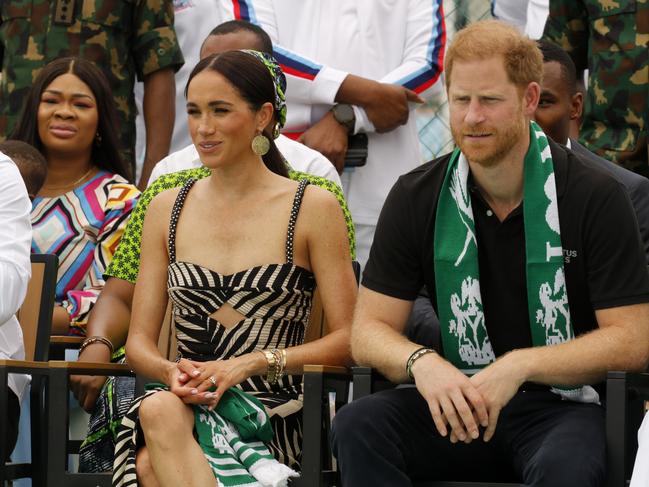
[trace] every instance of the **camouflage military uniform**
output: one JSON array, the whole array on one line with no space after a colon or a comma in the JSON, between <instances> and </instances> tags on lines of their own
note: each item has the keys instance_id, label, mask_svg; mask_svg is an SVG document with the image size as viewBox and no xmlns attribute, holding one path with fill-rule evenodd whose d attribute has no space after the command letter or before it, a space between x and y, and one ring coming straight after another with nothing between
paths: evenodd
<instances>
[{"instance_id":1,"label":"camouflage military uniform","mask_svg":"<svg viewBox=\"0 0 649 487\"><path fill-rule=\"evenodd\" d=\"M556 43L565 49L573 58L578 70L589 69L589 79L584 118L579 139L590 149L604 157L645 175L649 172L648 160L647 133L649 118L648 96L649 84L649 0L550 0L550 17L545 26L544 38Z\"/></svg>"},{"instance_id":2,"label":"camouflage military uniform","mask_svg":"<svg viewBox=\"0 0 649 487\"><path fill-rule=\"evenodd\" d=\"M24 98L40 68L57 57L78 56L93 62L102 69L112 87L116 106L121 117L119 129L126 158L132 165L135 139L135 105L133 91L135 75L141 80L145 75L167 67L179 69L183 60L173 27L174 16L172 0L0 0L0 45L3 49L2 62L2 78L0 84L0 140L10 134L19 116Z\"/></svg>"}]
</instances>

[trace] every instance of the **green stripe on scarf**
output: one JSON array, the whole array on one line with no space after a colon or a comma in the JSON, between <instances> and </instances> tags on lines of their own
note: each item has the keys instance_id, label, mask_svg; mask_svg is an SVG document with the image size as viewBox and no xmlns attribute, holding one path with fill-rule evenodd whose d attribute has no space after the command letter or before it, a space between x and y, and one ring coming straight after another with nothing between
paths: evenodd
<instances>
[{"instance_id":1,"label":"green stripe on scarf","mask_svg":"<svg viewBox=\"0 0 649 487\"><path fill-rule=\"evenodd\" d=\"M451 157L439 198L435 224L434 255L438 310L441 326L445 358L465 373L472 375L496 360L487 332L480 289L478 254L473 211L467 183L469 167L466 159L457 148ZM533 345L540 346L562 343L574 337L570 316L565 282L554 168L547 138L536 123L530 122L530 144L524 162L523 208L526 250L526 271L529 319Z\"/></svg>"}]
</instances>

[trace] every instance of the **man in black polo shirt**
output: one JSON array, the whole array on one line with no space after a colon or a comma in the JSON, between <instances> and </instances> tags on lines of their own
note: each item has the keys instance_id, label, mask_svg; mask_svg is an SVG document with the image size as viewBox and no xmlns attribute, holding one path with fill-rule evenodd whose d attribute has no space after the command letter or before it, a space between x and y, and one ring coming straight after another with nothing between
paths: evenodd
<instances>
[{"instance_id":1,"label":"man in black polo shirt","mask_svg":"<svg viewBox=\"0 0 649 487\"><path fill-rule=\"evenodd\" d=\"M350 404L336 415L332 440L345 485L408 486L419 480L501 480L506 474L531 486L600 486L605 479L605 441L601 383L607 370L642 370L649 359L649 278L635 218L623 186L548 139L532 119L539 100L543 58L534 42L521 36L516 30L495 20L474 23L456 35L445 62L452 131L458 149L399 178L385 202L364 276L352 332L352 353L358 363L375 367L394 382L414 381L416 386L378 393ZM414 298L425 284L441 323L443 356L414 344L401 335Z\"/></svg>"}]
</instances>

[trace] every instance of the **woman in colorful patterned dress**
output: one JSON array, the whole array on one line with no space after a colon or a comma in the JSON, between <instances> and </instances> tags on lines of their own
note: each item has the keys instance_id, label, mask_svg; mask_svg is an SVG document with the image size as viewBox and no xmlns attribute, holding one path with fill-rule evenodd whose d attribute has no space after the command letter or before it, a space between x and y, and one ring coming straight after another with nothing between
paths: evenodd
<instances>
[{"instance_id":1,"label":"woman in colorful patterned dress","mask_svg":"<svg viewBox=\"0 0 649 487\"><path fill-rule=\"evenodd\" d=\"M201 60L188 78L187 101L190 133L204 165L212 171L210 176L158 194L151 203L145 216L140 273L136 285L126 350L127 360L134 370L165 385L167 390L158 390L136 400L118 430L113 485L170 486L286 485L284 480L266 484L248 464L250 448L268 451L279 461L296 469L300 463L302 435L302 368L305 363L340 365L350 362L349 335L356 290L344 218L337 200L327 191L288 179L286 166L273 143L273 130L264 129L275 112L280 127L285 118L285 104L280 79L283 75L272 57L255 51L232 51ZM225 405L232 403L232 390L244 390L269 416L274 432L253 442L232 441L232 431L221 426L232 423ZM316 280L328 320L329 334L315 341L303 344ZM178 363L170 362L158 352L157 341L168 300L170 300L180 355ZM263 421L264 415L256 415L251 422Z\"/></svg>"},{"instance_id":2,"label":"woman in colorful patterned dress","mask_svg":"<svg viewBox=\"0 0 649 487\"><path fill-rule=\"evenodd\" d=\"M117 246L139 193L135 187L127 181L128 173L120 155L115 104L110 88L103 74L91 62L75 58L61 58L50 63L41 70L28 94L24 108L15 130L10 138L24 141L40 150L48 162L48 174L45 183L34 200L31 215L33 231L32 251L36 253L52 253L58 255L59 265L53 319L53 334L84 334L88 315L104 284L103 273Z\"/></svg>"}]
</instances>

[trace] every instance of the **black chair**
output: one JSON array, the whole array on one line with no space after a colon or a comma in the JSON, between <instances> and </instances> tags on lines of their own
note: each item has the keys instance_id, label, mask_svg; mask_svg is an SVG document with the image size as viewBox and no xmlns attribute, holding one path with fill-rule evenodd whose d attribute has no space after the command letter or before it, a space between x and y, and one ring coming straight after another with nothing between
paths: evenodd
<instances>
[{"instance_id":1,"label":"black chair","mask_svg":"<svg viewBox=\"0 0 649 487\"><path fill-rule=\"evenodd\" d=\"M606 387L606 412L607 474L606 487L625 487L629 485L637 449L637 432L642 422L645 412L645 401L649 400L649 374L612 371L607 374ZM366 367L353 367L353 400L394 386L374 370ZM519 486L521 483L491 483L444 481L418 483L416 487L494 487Z\"/></svg>"},{"instance_id":2,"label":"black chair","mask_svg":"<svg viewBox=\"0 0 649 487\"><path fill-rule=\"evenodd\" d=\"M49 383L47 389L47 413L49 426L47 432L47 457L45 463L45 468L47 475L47 487L54 487L64 486L69 487L110 487L112 483L112 472L98 473L86 473L72 472L68 470L68 455L78 453L81 441L69 439L69 379L70 375L130 376L134 374L126 364L100 364L80 362L49 361Z\"/></svg>"},{"instance_id":3,"label":"black chair","mask_svg":"<svg viewBox=\"0 0 649 487\"><path fill-rule=\"evenodd\" d=\"M607 390L606 419L607 458L608 473L606 487L625 487L629 485L638 446L637 439L637 433L645 413L645 403L649 398L649 373L631 373L612 371L607 374L606 386Z\"/></svg>"},{"instance_id":4,"label":"black chair","mask_svg":"<svg viewBox=\"0 0 649 487\"><path fill-rule=\"evenodd\" d=\"M297 487L314 487L340 485L337 468L329 447L330 414L329 393L335 393L334 411L345 405L349 394L349 388L352 378L351 370L345 367L314 365L305 365L303 372L303 387L304 393L303 416L303 436L301 474L300 478L293 480L291 485ZM358 284L360 278L360 266L359 262L352 262L354 273ZM323 325L320 336L326 334L326 326Z\"/></svg>"},{"instance_id":5,"label":"black chair","mask_svg":"<svg viewBox=\"0 0 649 487\"><path fill-rule=\"evenodd\" d=\"M303 414L303 436L301 474L300 478L294 480L291 485L297 487L330 487L336 485L340 486L340 481L336 465L329 446L330 436L330 419L329 392L335 393L335 411L346 404L352 378L351 371L345 367L306 365L304 369L303 384L304 393Z\"/></svg>"},{"instance_id":6,"label":"black chair","mask_svg":"<svg viewBox=\"0 0 649 487\"><path fill-rule=\"evenodd\" d=\"M26 296L17 315L23 334L25 349L25 361L7 360L0 360L0 417L4 422L7 415L8 373L24 373L32 375L30 395L31 463L0 463L0 482L25 478L31 478L34 485L44 485L44 472L41 466L47 454L45 434L47 423L44 394L48 370L47 364L58 266L58 260L55 255L45 254L31 254L31 276ZM4 459L7 453L4 435L0 435L0 459Z\"/></svg>"}]
</instances>

